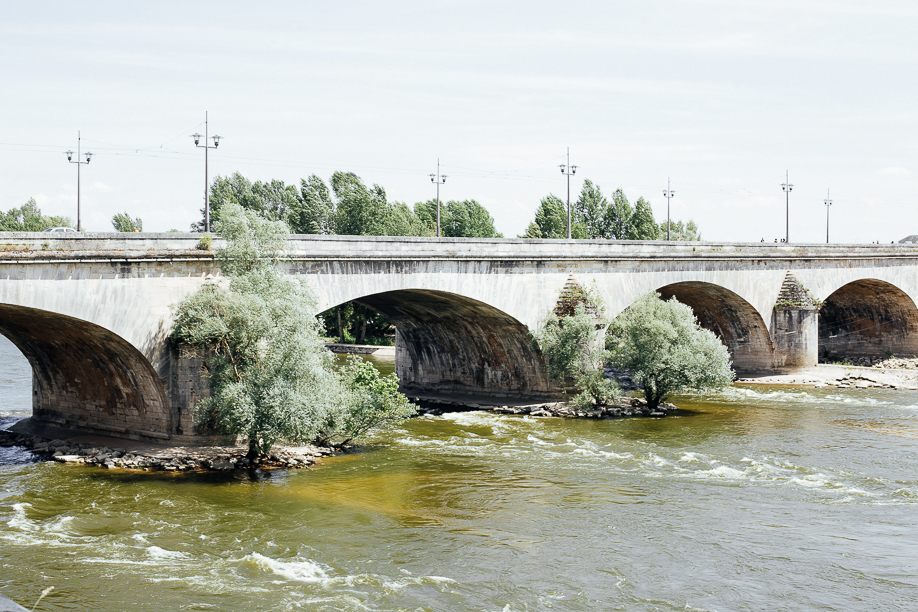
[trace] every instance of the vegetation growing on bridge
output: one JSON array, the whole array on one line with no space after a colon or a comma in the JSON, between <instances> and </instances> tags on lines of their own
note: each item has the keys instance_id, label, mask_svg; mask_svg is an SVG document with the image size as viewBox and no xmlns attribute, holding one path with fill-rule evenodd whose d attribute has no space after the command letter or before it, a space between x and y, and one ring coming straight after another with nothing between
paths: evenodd
<instances>
[{"instance_id":1,"label":"vegetation growing on bridge","mask_svg":"<svg viewBox=\"0 0 918 612\"><path fill-rule=\"evenodd\" d=\"M643 296L615 318L608 330L606 346L610 351L609 363L629 373L633 380L643 391L649 407L653 409L670 395L686 388L702 390L728 385L733 379L729 353L714 333L700 327L690 307L677 301L674 297L664 302L655 291Z\"/></svg>"},{"instance_id":2,"label":"vegetation growing on bridge","mask_svg":"<svg viewBox=\"0 0 918 612\"><path fill-rule=\"evenodd\" d=\"M235 203L227 203L217 221L216 230L228 243L217 254L222 270L229 278L229 285L209 284L177 305L173 338L176 342L196 348L206 356L210 370L212 397L199 403L197 415L198 422L241 437L248 443L250 457L266 455L277 441L334 443L346 441L376 427L386 427L407 418L414 410L398 391L395 376L382 378L355 362L338 373L333 366L333 356L323 347L313 297L304 285L287 277L277 265L289 234L284 222L267 220Z\"/></svg>"}]
</instances>

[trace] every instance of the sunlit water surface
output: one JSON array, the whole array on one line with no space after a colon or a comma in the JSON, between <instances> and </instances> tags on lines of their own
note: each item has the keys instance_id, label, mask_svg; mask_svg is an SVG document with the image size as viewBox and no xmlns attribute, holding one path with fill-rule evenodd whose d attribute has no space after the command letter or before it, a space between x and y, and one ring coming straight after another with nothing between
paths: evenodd
<instances>
[{"instance_id":1,"label":"sunlit water surface","mask_svg":"<svg viewBox=\"0 0 918 612\"><path fill-rule=\"evenodd\" d=\"M30 607L45 586L56 587L37 610L416 610L507 611L576 610L915 610L918 588L918 394L908 391L814 390L740 387L715 396L677 398L685 413L667 418L599 421L538 419L473 412L414 419L398 430L377 435L362 452L328 459L316 470L202 474L138 473L41 463L0 465L0 592ZM28 411L28 369L18 368L25 381L15 377L7 354L2 365L4 416Z\"/></svg>"}]
</instances>

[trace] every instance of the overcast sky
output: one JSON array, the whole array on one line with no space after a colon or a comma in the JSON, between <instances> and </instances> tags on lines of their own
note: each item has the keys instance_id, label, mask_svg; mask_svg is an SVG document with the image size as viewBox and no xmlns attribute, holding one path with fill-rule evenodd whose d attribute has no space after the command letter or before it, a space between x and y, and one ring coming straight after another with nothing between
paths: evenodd
<instances>
[{"instance_id":1,"label":"overcast sky","mask_svg":"<svg viewBox=\"0 0 918 612\"><path fill-rule=\"evenodd\" d=\"M658 220L665 220L667 176L674 190L672 218L695 219L705 240L771 241L785 234L785 201L781 186L790 171L790 241L825 242L827 189L831 189L832 242L887 242L918 232L918 132L918 3L911 1L812 0L588 2L228 2L75 2L7 3L0 26L2 109L0 116L0 208L9 209L34 196L45 213L76 216L76 166L68 164L62 151L76 148L77 129L94 157L82 170L83 225L87 231L111 231L110 217L121 210L143 218L145 231L187 230L203 203L204 156L188 136L203 129L204 112L209 111L211 132L225 137L210 159L211 175L240 172L252 180L281 179L292 184L314 173L326 179L336 170L351 171L386 188L389 199L412 203L435 196L430 178L439 156L446 179L442 199L476 199L487 207L506 237L524 233L543 195L567 196L560 168L567 146L578 169L571 182L572 199L588 177L607 194L622 187L632 201L641 195L651 202Z\"/></svg>"}]
</instances>

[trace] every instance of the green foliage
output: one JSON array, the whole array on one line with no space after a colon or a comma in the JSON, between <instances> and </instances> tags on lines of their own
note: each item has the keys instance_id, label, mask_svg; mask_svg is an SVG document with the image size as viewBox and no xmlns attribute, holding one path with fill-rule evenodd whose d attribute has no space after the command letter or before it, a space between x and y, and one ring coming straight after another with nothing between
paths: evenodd
<instances>
[{"instance_id":1,"label":"green foliage","mask_svg":"<svg viewBox=\"0 0 918 612\"><path fill-rule=\"evenodd\" d=\"M142 221L140 217L132 218L127 212L115 214L111 220L114 229L119 232L127 232L142 231Z\"/></svg>"},{"instance_id":2,"label":"green foliage","mask_svg":"<svg viewBox=\"0 0 918 612\"><path fill-rule=\"evenodd\" d=\"M366 361L355 356L350 356L342 373L347 386L355 398L354 404L344 417L323 434L348 442L352 439L361 437L373 429L388 429L396 426L414 414L416 410L404 394L398 392L398 379L394 373L386 376L381 376L376 368Z\"/></svg>"},{"instance_id":3,"label":"green foliage","mask_svg":"<svg viewBox=\"0 0 918 612\"><path fill-rule=\"evenodd\" d=\"M494 228L494 220L485 208L475 200L456 201L440 202L441 214L441 235L447 237L464 237L497 238L504 237ZM436 234L436 200L416 203L414 207L414 214L421 220L432 235Z\"/></svg>"},{"instance_id":4,"label":"green foliage","mask_svg":"<svg viewBox=\"0 0 918 612\"><path fill-rule=\"evenodd\" d=\"M74 227L70 217L56 216L43 216L34 198L30 198L21 208L13 208L4 213L0 213L0 231L33 232L40 232L52 227Z\"/></svg>"},{"instance_id":5,"label":"green foliage","mask_svg":"<svg viewBox=\"0 0 918 612\"><path fill-rule=\"evenodd\" d=\"M228 285L209 284L177 304L172 340L198 350L209 358L212 396L199 404L196 416L199 424L208 424L246 439L250 457L265 455L278 440L301 443L317 440L330 441L342 436L349 439L366 430L366 423L381 423L379 403L370 390L364 391L334 371L332 355L324 348L317 319L313 315L316 303L306 286L287 277L277 264L289 231L283 222L267 220L234 202L224 203L216 228L228 245L216 253L223 271L229 278ZM397 421L405 411L400 403L390 420ZM376 402L373 413L366 404Z\"/></svg>"},{"instance_id":6,"label":"green foliage","mask_svg":"<svg viewBox=\"0 0 918 612\"><path fill-rule=\"evenodd\" d=\"M619 239L627 239L631 229L632 223L633 210L629 202L622 189L617 189L613 195L613 200L611 204L606 210L605 214L606 218L606 224L613 237Z\"/></svg>"},{"instance_id":7,"label":"green foliage","mask_svg":"<svg viewBox=\"0 0 918 612\"><path fill-rule=\"evenodd\" d=\"M690 220L686 223L678 220L670 220L670 241L701 241L701 236L694 221ZM667 233L667 224L665 220L660 225L660 239L665 241Z\"/></svg>"},{"instance_id":8,"label":"green foliage","mask_svg":"<svg viewBox=\"0 0 918 612\"><path fill-rule=\"evenodd\" d=\"M606 213L609 204L598 185L597 187L587 178L583 184L580 196L574 205L573 211L577 218L585 227L587 235L591 238L611 238L612 234L608 224Z\"/></svg>"},{"instance_id":9,"label":"green foliage","mask_svg":"<svg viewBox=\"0 0 918 612\"><path fill-rule=\"evenodd\" d=\"M687 388L704 389L721 387L729 384L733 379L729 354L726 348L713 333L700 327L690 307L672 299L664 302L656 292L643 296L615 318L610 326L606 346L611 349L610 362L616 367L628 372L636 384L643 389L649 408L655 408L671 394Z\"/></svg>"},{"instance_id":10,"label":"green foliage","mask_svg":"<svg viewBox=\"0 0 918 612\"><path fill-rule=\"evenodd\" d=\"M196 246L197 250L204 250L208 251L212 248L213 240L213 236L209 233L203 233L200 238Z\"/></svg>"},{"instance_id":11,"label":"green foliage","mask_svg":"<svg viewBox=\"0 0 918 612\"><path fill-rule=\"evenodd\" d=\"M584 183L577 201L572 205L572 238L647 240L658 239L659 233L650 204L640 197L633 208L621 189L615 190L611 204L602 193L600 187L588 179ZM529 238L566 238L566 204L556 197L551 195L542 200L535 219L522 237Z\"/></svg>"},{"instance_id":12,"label":"green foliage","mask_svg":"<svg viewBox=\"0 0 918 612\"><path fill-rule=\"evenodd\" d=\"M596 404L607 404L620 397L620 390L614 382L605 377L603 365L608 355L605 349L597 343L596 319L589 313L583 302L577 304L572 315L559 318L550 313L540 330L532 336L545 357L549 376L558 384L574 386L580 393L572 400L579 408L584 409Z\"/></svg>"},{"instance_id":13,"label":"green foliage","mask_svg":"<svg viewBox=\"0 0 918 612\"><path fill-rule=\"evenodd\" d=\"M211 187L211 214L214 221L219 219L224 205L234 203L271 221L284 221L293 232L300 234L402 236L430 236L435 234L436 222L436 206L432 203L433 215L429 214L431 203L418 203L413 210L401 202L388 202L384 188L378 185L367 187L356 174L349 172L334 172L328 185L316 174L301 180L299 190L278 180L252 183L238 172L229 177L216 177ZM492 219L485 208L473 200L460 202L452 201L442 204L441 227L445 236L503 237L494 230ZM203 231L203 220L192 225L192 231Z\"/></svg>"},{"instance_id":14,"label":"green foliage","mask_svg":"<svg viewBox=\"0 0 918 612\"><path fill-rule=\"evenodd\" d=\"M542 199L536 213L534 222L530 224L522 238L538 238L567 239L567 208L566 203L556 196L551 194ZM586 227L575 218L572 210L571 229L571 238L576 239L589 238Z\"/></svg>"},{"instance_id":15,"label":"green foliage","mask_svg":"<svg viewBox=\"0 0 918 612\"><path fill-rule=\"evenodd\" d=\"M323 324L325 337L333 337L344 343L379 345L393 345L391 338L395 332L394 327L387 318L375 311L356 302L347 302L317 315Z\"/></svg>"},{"instance_id":16,"label":"green foliage","mask_svg":"<svg viewBox=\"0 0 918 612\"><path fill-rule=\"evenodd\" d=\"M299 208L299 195L294 185L285 185L283 181L275 180L253 183L237 172L230 177L217 176L211 185L210 198L211 216L214 223L219 219L222 207L233 202L246 210L252 211L269 220L287 222L292 213ZM204 230L202 209L202 221L192 225L192 231L199 232Z\"/></svg>"},{"instance_id":17,"label":"green foliage","mask_svg":"<svg viewBox=\"0 0 918 612\"><path fill-rule=\"evenodd\" d=\"M627 239L632 240L655 240L659 239L659 228L656 224L650 204L641 196L635 203L631 218L631 222Z\"/></svg>"},{"instance_id":18,"label":"green foliage","mask_svg":"<svg viewBox=\"0 0 918 612\"><path fill-rule=\"evenodd\" d=\"M335 234L335 207L328 188L324 181L314 173L307 179L301 179L300 200L299 206L291 214L289 221L290 226L294 233L309 234Z\"/></svg>"}]
</instances>

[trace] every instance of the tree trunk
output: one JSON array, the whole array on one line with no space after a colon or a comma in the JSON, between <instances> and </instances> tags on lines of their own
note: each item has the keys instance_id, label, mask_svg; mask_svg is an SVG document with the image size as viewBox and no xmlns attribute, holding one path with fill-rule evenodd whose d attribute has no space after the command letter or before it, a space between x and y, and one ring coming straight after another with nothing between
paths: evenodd
<instances>
[{"instance_id":1,"label":"tree trunk","mask_svg":"<svg viewBox=\"0 0 918 612\"><path fill-rule=\"evenodd\" d=\"M338 334L339 342L344 344L344 335L342 319L341 310L341 306L336 307L338 330Z\"/></svg>"}]
</instances>

